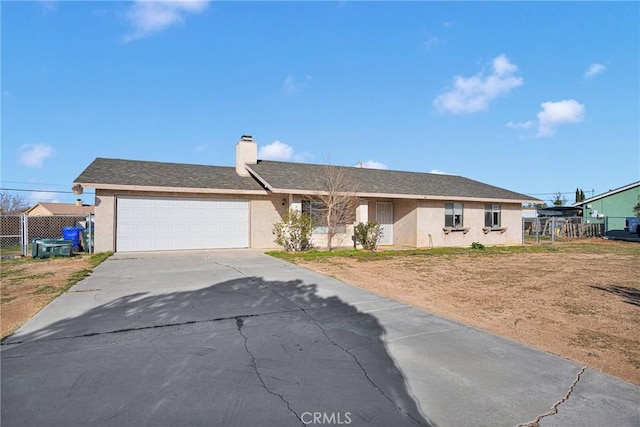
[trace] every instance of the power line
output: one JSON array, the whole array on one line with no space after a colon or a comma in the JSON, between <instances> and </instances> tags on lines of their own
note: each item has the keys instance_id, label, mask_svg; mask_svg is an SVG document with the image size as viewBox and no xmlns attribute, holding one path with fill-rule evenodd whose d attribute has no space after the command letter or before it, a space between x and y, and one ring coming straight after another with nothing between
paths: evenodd
<instances>
[{"instance_id":1,"label":"power line","mask_svg":"<svg viewBox=\"0 0 640 427\"><path fill-rule=\"evenodd\" d=\"M527 193L525 194L532 195L555 195L559 194L564 195L569 194L573 194L576 192L555 192L551 193Z\"/></svg>"},{"instance_id":2,"label":"power line","mask_svg":"<svg viewBox=\"0 0 640 427\"><path fill-rule=\"evenodd\" d=\"M26 189L4 188L0 188L0 190L5 191L29 192L35 192L54 193L73 194L73 192L71 191L49 190L44 190ZM89 192L87 193L82 193L85 194L94 194L96 193Z\"/></svg>"},{"instance_id":3,"label":"power line","mask_svg":"<svg viewBox=\"0 0 640 427\"><path fill-rule=\"evenodd\" d=\"M0 180L3 184L14 184L35 185L42 185L53 186L66 187L70 184L55 184L51 183L33 182L12 181Z\"/></svg>"}]
</instances>

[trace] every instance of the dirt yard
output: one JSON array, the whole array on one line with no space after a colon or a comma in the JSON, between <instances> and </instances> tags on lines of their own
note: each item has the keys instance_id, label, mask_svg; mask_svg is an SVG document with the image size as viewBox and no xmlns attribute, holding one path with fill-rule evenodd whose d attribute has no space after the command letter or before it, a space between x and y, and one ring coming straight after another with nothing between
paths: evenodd
<instances>
[{"instance_id":1,"label":"dirt yard","mask_svg":"<svg viewBox=\"0 0 640 427\"><path fill-rule=\"evenodd\" d=\"M69 287L70 281L77 280L85 276L95 264L91 262L91 257L87 255L77 255L69 258L55 258L39 260L30 258L6 260L2 260L0 275L0 287L1 301L0 312L1 334L3 338L14 331L28 320L57 296Z\"/></svg>"},{"instance_id":2,"label":"dirt yard","mask_svg":"<svg viewBox=\"0 0 640 427\"><path fill-rule=\"evenodd\" d=\"M526 252L518 251L469 251L457 255L437 254L401 255L365 261L354 258L330 258L295 262L300 265L382 295L419 307L447 318L504 336L616 376L640 385L640 245L633 243L599 241L601 243L586 245L559 245L550 250Z\"/></svg>"}]
</instances>

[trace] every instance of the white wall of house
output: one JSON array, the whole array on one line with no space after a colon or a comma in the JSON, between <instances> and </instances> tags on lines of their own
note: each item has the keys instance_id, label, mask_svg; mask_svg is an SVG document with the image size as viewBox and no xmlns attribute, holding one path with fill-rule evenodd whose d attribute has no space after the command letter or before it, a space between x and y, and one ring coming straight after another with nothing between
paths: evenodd
<instances>
[{"instance_id":1,"label":"white wall of house","mask_svg":"<svg viewBox=\"0 0 640 427\"><path fill-rule=\"evenodd\" d=\"M280 248L274 241L275 238L272 232L274 224L280 221L287 212L289 208L289 203L288 198L281 195L272 195L272 196L251 200L250 207L250 245L252 248L271 249Z\"/></svg>"},{"instance_id":2,"label":"white wall of house","mask_svg":"<svg viewBox=\"0 0 640 427\"><path fill-rule=\"evenodd\" d=\"M400 246L417 246L417 235L416 231L417 217L417 200L399 199L394 202L394 226L393 235L394 239L393 244Z\"/></svg>"},{"instance_id":3,"label":"white wall of house","mask_svg":"<svg viewBox=\"0 0 640 427\"><path fill-rule=\"evenodd\" d=\"M95 224L94 239L94 252L110 252L115 250L115 196L113 192L106 190L102 190L96 189L94 219Z\"/></svg>"},{"instance_id":4,"label":"white wall of house","mask_svg":"<svg viewBox=\"0 0 640 427\"><path fill-rule=\"evenodd\" d=\"M95 222L96 226L94 247L96 252L114 251L116 247L116 195L129 196L191 198L232 199L250 199L250 228L249 232L250 240L250 247L267 249L279 247L275 244L272 232L273 224L279 221L288 209L288 203L283 204L283 197L279 195L262 196L254 195L205 194L193 193L145 192L128 191L96 190L95 203Z\"/></svg>"},{"instance_id":5,"label":"white wall of house","mask_svg":"<svg viewBox=\"0 0 640 427\"><path fill-rule=\"evenodd\" d=\"M498 203L501 207L501 228L507 228L503 231L490 231L486 233L483 229L485 224L485 202L463 202L463 227L469 229L466 233L459 231L452 231L447 234L443 229L445 225L445 201L431 201L418 201L417 218L417 247L459 246L470 246L472 242L478 242L489 246L500 245L517 245L522 243L522 216L520 203Z\"/></svg>"},{"instance_id":6,"label":"white wall of house","mask_svg":"<svg viewBox=\"0 0 640 427\"><path fill-rule=\"evenodd\" d=\"M333 243L333 247L353 247L354 225L361 221L376 220L376 201L392 201L394 221L393 232L393 244L400 246L425 247L460 246L470 246L472 242L478 242L488 245L516 245L522 243L521 223L522 219L521 203L501 203L501 226L507 229L502 232L497 231L483 232L485 202L464 202L464 227L470 229L466 233L454 231L447 234L443 230L445 222L445 201L436 200L386 199L371 199L362 201L356 212L357 223L347 226L346 232L335 235ZM223 199L240 198L250 200L250 247L265 249L277 248L272 231L273 227L291 207L300 209L301 196L277 195L245 195L151 192L97 190L95 200L95 251L115 251L116 195L137 196L195 198L219 198ZM313 233L313 242L316 247L326 247L326 233Z\"/></svg>"}]
</instances>

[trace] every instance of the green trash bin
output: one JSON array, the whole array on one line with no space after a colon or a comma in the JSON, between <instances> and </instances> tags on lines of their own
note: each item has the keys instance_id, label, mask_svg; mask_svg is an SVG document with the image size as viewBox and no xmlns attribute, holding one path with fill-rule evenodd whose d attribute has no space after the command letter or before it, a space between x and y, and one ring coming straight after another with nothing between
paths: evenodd
<instances>
[{"instance_id":1,"label":"green trash bin","mask_svg":"<svg viewBox=\"0 0 640 427\"><path fill-rule=\"evenodd\" d=\"M32 243L32 258L48 258L54 256L72 256L72 240L44 239L35 239Z\"/></svg>"},{"instance_id":2,"label":"green trash bin","mask_svg":"<svg viewBox=\"0 0 640 427\"><path fill-rule=\"evenodd\" d=\"M88 253L93 253L93 239L91 235L89 234L89 230L87 229L83 229L81 233L82 240L82 244L85 252Z\"/></svg>"}]
</instances>

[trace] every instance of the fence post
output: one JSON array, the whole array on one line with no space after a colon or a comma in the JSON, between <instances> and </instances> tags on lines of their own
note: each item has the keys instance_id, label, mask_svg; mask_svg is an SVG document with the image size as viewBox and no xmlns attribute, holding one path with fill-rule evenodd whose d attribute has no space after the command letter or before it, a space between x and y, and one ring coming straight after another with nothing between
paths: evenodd
<instances>
[{"instance_id":1,"label":"fence post","mask_svg":"<svg viewBox=\"0 0 640 427\"><path fill-rule=\"evenodd\" d=\"M93 252L94 243L93 222L93 214L88 214L87 219L87 242L86 242L88 247L84 249L86 252L92 254Z\"/></svg>"},{"instance_id":2,"label":"fence post","mask_svg":"<svg viewBox=\"0 0 640 427\"><path fill-rule=\"evenodd\" d=\"M28 218L27 214L20 214L20 232L21 256L28 256L29 235L28 230Z\"/></svg>"}]
</instances>

